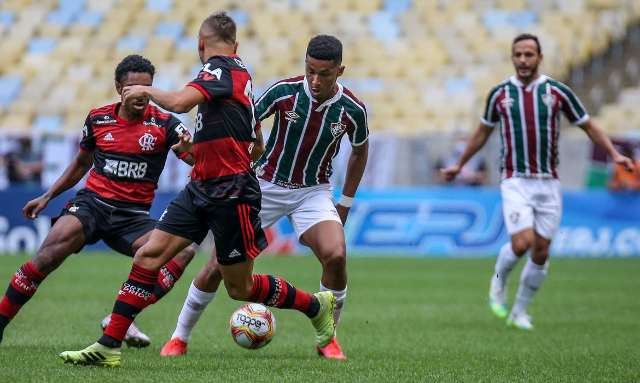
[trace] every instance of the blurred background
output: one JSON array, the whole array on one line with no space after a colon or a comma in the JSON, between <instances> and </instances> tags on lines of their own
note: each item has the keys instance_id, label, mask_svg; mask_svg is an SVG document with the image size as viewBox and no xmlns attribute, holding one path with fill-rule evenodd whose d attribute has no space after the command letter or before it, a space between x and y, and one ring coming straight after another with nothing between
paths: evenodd
<instances>
[{"instance_id":1,"label":"blurred background","mask_svg":"<svg viewBox=\"0 0 640 383\"><path fill-rule=\"evenodd\" d=\"M198 27L205 16L216 10L227 10L238 23L239 52L253 76L256 97L277 79L304 74L304 52L309 38L320 33L336 35L344 44L345 75L339 80L365 102L369 111L370 157L363 183L346 229L350 248L354 253L420 256L445 255L484 256L494 254L506 237L500 209L498 157L501 150L497 133L453 185L444 183L436 170L457 160L471 131L477 126L489 89L513 73L510 57L511 40L521 31L539 35L545 58L540 71L570 85L582 99L590 114L627 156L640 157L640 0L222 0L218 1L138 0L0 0L0 254L35 250L49 228L48 215L30 223L19 216L22 205L51 185L75 155L83 123L89 109L118 101L114 86L114 67L126 54L141 53L156 65L155 86L165 89L178 89L192 79L201 66L196 51ZM564 121L560 144L560 174L565 190L563 225L554 242L554 253L569 256L640 256L638 172L627 174L610 165L604 152L594 147L583 132ZM188 181L189 168L170 156L163 174L154 211L161 210ZM301 251L286 220L270 232L273 252L286 253ZM334 162L334 182L338 194L350 148L345 142ZM68 192L52 203L45 213L55 215L69 196ZM178 116L192 128L193 113Z\"/></svg>"}]
</instances>

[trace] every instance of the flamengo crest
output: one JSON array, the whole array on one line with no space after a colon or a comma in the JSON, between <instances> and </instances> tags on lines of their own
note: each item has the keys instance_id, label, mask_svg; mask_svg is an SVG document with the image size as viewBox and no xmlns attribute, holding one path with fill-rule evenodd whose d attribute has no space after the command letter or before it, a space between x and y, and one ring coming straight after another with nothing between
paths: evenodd
<instances>
[{"instance_id":1,"label":"flamengo crest","mask_svg":"<svg viewBox=\"0 0 640 383\"><path fill-rule=\"evenodd\" d=\"M139 143L141 147L142 151L150 151L154 150L154 146L157 139L156 137L155 137L151 134L147 132L139 138Z\"/></svg>"}]
</instances>

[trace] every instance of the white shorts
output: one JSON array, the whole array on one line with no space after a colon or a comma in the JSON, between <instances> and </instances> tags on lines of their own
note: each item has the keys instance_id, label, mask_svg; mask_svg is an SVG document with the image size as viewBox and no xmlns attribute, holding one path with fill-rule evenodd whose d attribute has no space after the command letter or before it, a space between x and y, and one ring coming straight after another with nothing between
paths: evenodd
<instances>
[{"instance_id":1,"label":"white shorts","mask_svg":"<svg viewBox=\"0 0 640 383\"><path fill-rule=\"evenodd\" d=\"M562 202L560 182L556 179L544 179L513 177L501 181L501 192L503 203L503 214L508 233L512 235L526 229L532 228L544 238L551 239L559 227L562 211Z\"/></svg>"},{"instance_id":2,"label":"white shorts","mask_svg":"<svg viewBox=\"0 0 640 383\"><path fill-rule=\"evenodd\" d=\"M298 238L311 227L317 223L330 220L341 224L340 218L335 208L332 198L331 185L326 184L296 189L292 189L276 185L263 179L259 179L262 196L260 216L263 228L269 227L276 223L280 218L286 216L292 224Z\"/></svg>"}]
</instances>

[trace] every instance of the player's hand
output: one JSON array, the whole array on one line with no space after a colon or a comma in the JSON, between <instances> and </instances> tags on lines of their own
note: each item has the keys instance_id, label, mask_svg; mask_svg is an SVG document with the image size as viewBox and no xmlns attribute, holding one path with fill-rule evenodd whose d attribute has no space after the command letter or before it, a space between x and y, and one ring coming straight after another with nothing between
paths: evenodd
<instances>
[{"instance_id":1,"label":"player's hand","mask_svg":"<svg viewBox=\"0 0 640 383\"><path fill-rule=\"evenodd\" d=\"M38 215L47 205L50 199L44 195L34 199L30 201L24 206L23 210L23 214L25 218L30 219L35 219Z\"/></svg>"},{"instance_id":2,"label":"player's hand","mask_svg":"<svg viewBox=\"0 0 640 383\"><path fill-rule=\"evenodd\" d=\"M459 165L452 165L452 166L445 168L440 169L440 172L444 178L448 181L452 181L459 173L461 169Z\"/></svg>"},{"instance_id":3,"label":"player's hand","mask_svg":"<svg viewBox=\"0 0 640 383\"><path fill-rule=\"evenodd\" d=\"M171 148L174 152L179 153L192 153L193 140L190 134L180 133L178 137L179 138L179 142L173 145L172 146Z\"/></svg>"},{"instance_id":4,"label":"player's hand","mask_svg":"<svg viewBox=\"0 0 640 383\"><path fill-rule=\"evenodd\" d=\"M622 155L618 155L613 158L613 160L616 164L624 166L625 169L629 172L633 171L633 170L635 166L634 161L627 157Z\"/></svg>"},{"instance_id":5,"label":"player's hand","mask_svg":"<svg viewBox=\"0 0 640 383\"><path fill-rule=\"evenodd\" d=\"M125 103L130 99L132 99L148 97L147 88L146 86L138 85L134 85L128 86L123 87L122 92L122 102Z\"/></svg>"},{"instance_id":6,"label":"player's hand","mask_svg":"<svg viewBox=\"0 0 640 383\"><path fill-rule=\"evenodd\" d=\"M350 208L348 207L343 206L339 204L336 204L335 207L343 225L345 225Z\"/></svg>"}]
</instances>

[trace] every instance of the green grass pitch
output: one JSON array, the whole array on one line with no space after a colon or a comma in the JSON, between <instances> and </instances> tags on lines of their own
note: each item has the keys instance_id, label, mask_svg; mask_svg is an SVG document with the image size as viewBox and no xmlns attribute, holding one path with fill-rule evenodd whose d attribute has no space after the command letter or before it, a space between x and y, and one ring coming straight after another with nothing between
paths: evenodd
<instances>
[{"instance_id":1,"label":"green grass pitch","mask_svg":"<svg viewBox=\"0 0 640 383\"><path fill-rule=\"evenodd\" d=\"M529 334L506 328L503 322L491 316L486 305L486 294L494 259L410 259L354 257L349 260L349 293L338 335L350 360L343 362L321 360L315 354L312 328L305 317L297 313L275 309L277 332L271 344L262 350L244 350L234 344L229 333L228 320L231 312L240 304L229 299L223 289L206 312L194 333L187 357L175 359L160 358L157 352L170 335L190 281L206 257L199 255L173 291L163 300L141 314L137 323L152 337L152 345L144 350L124 349L121 369L109 369L64 365L57 355L60 351L81 348L96 340L100 333L99 321L112 307L116 291L130 269L130 259L121 256L84 254L70 257L64 265L40 286L40 290L7 328L0 350L0 381L7 382L144 382L379 382L458 381L481 382L640 381L640 259L553 259L548 279L530 309L537 330ZM263 257L256 263L257 272L281 274L299 287L313 291L317 289L320 268L317 261L310 257ZM0 256L0 289L4 290L12 272L28 258L22 256ZM510 281L511 296L515 292L520 266Z\"/></svg>"}]
</instances>

